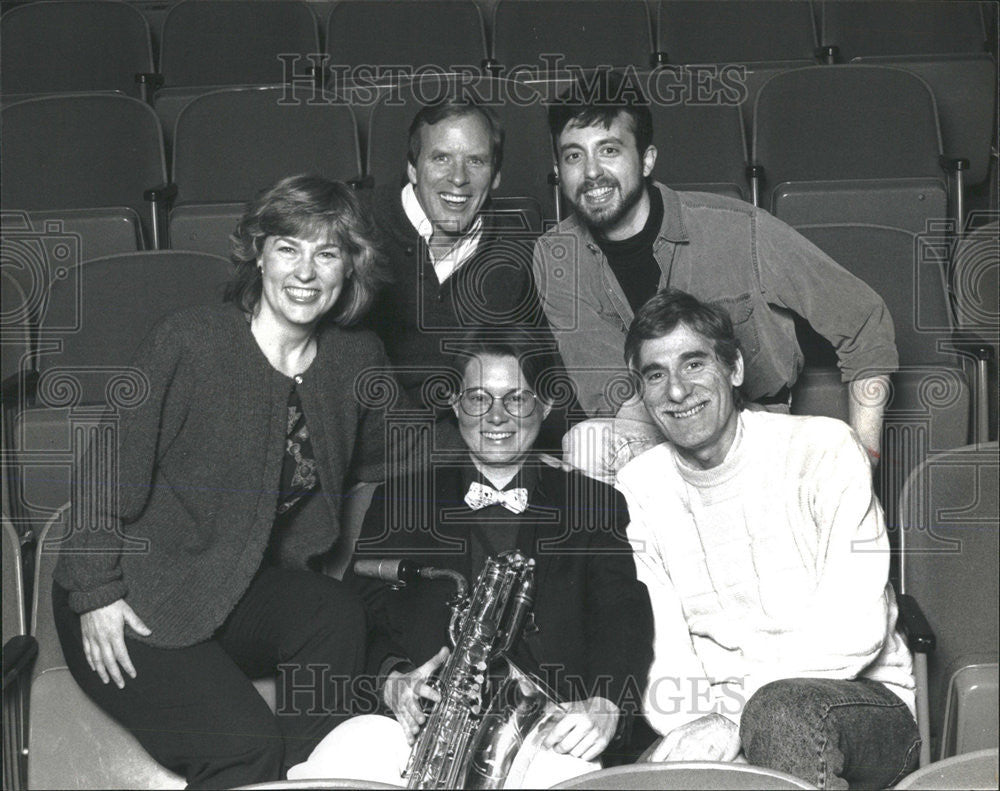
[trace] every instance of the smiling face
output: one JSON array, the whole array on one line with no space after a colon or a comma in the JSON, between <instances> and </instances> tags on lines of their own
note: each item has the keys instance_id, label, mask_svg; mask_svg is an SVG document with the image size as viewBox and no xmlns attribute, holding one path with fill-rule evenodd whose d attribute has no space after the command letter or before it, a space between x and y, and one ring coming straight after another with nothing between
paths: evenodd
<instances>
[{"instance_id":1,"label":"smiling face","mask_svg":"<svg viewBox=\"0 0 1000 791\"><path fill-rule=\"evenodd\" d=\"M656 158L656 148L650 145L644 152L638 151L631 119L623 113L619 113L607 129L601 123L582 127L571 122L562 130L557 141L558 173L563 193L585 223L613 240L628 238L641 230L649 211L649 202L644 180L652 171Z\"/></svg>"},{"instance_id":2,"label":"smiling face","mask_svg":"<svg viewBox=\"0 0 1000 791\"><path fill-rule=\"evenodd\" d=\"M743 382L743 360L739 355L732 369L719 360L711 340L681 323L664 336L642 342L635 362L643 384L643 401L648 411L677 451L691 466L706 469L716 466L723 461L735 437L738 414L732 390Z\"/></svg>"},{"instance_id":3,"label":"smiling face","mask_svg":"<svg viewBox=\"0 0 1000 791\"><path fill-rule=\"evenodd\" d=\"M485 120L476 112L446 118L433 125L426 125L420 128L420 146L415 165L408 162L407 173L421 207L434 226L432 242L463 234L470 227L492 189L499 185L501 175L492 173L492 155L490 130Z\"/></svg>"},{"instance_id":4,"label":"smiling face","mask_svg":"<svg viewBox=\"0 0 1000 791\"><path fill-rule=\"evenodd\" d=\"M462 399L456 399L453 408L458 420L460 433L477 467L482 471L502 475L507 472L513 475L520 466L536 439L550 407L537 399L532 392L518 361L514 356L483 355L471 358L465 367L461 389L467 402L463 408ZM520 417L511 414L502 402L505 396L516 411L518 403L525 405L533 398L536 402L530 413ZM494 403L481 415L469 415L468 411L478 412L489 403L489 395Z\"/></svg>"},{"instance_id":5,"label":"smiling face","mask_svg":"<svg viewBox=\"0 0 1000 791\"><path fill-rule=\"evenodd\" d=\"M350 274L350 264L345 260L341 248L325 236L319 238L307 239L289 236L270 236L265 239L258 263L262 276L262 291L259 305L258 318L289 328L312 330L319 321L336 303Z\"/></svg>"}]
</instances>

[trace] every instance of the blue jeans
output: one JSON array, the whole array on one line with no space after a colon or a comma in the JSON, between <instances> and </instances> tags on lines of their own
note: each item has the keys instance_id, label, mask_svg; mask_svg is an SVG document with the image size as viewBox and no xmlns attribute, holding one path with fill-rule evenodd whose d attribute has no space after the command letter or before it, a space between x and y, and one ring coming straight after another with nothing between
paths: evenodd
<instances>
[{"instance_id":1,"label":"blue jeans","mask_svg":"<svg viewBox=\"0 0 1000 791\"><path fill-rule=\"evenodd\" d=\"M758 690L747 703L742 715L740 733L744 754L751 764L786 772L824 789L888 788L917 767L920 741L916 724L906 705L892 692L880 683L865 679L850 681L821 679L793 678L770 683Z\"/></svg>"}]
</instances>

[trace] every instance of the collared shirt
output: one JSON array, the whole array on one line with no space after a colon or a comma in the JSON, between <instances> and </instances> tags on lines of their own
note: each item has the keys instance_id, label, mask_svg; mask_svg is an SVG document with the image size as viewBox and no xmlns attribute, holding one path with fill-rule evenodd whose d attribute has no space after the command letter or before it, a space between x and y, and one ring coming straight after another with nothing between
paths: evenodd
<instances>
[{"instance_id":1,"label":"collared shirt","mask_svg":"<svg viewBox=\"0 0 1000 791\"><path fill-rule=\"evenodd\" d=\"M881 297L791 227L749 203L707 193L677 192L657 183L664 203L663 223L653 246L653 255L662 272L658 288L670 286L723 306L730 315L745 363L744 391L751 401L776 394L795 382L805 360L796 339L794 313L802 317L836 348L843 382L896 371L898 360L891 317ZM543 306L581 404L590 417L615 414L621 399L613 396L630 391L622 354L626 332L634 314L625 294L589 230L573 215L541 237L535 245L533 267Z\"/></svg>"},{"instance_id":2,"label":"collared shirt","mask_svg":"<svg viewBox=\"0 0 1000 791\"><path fill-rule=\"evenodd\" d=\"M482 236L483 227L482 216L477 216L471 227L450 247L444 255L437 256L431 243L434 227L432 222L427 216L419 202L412 184L407 184L402 191L402 205L409 221L427 245L433 266L439 282L444 283L449 276L456 271L475 254Z\"/></svg>"}]
</instances>

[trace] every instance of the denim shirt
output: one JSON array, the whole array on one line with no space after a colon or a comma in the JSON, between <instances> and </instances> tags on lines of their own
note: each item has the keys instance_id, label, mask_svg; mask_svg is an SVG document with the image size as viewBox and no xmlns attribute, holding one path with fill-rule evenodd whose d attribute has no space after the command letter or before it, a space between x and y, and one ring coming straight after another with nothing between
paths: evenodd
<instances>
[{"instance_id":1,"label":"denim shirt","mask_svg":"<svg viewBox=\"0 0 1000 791\"><path fill-rule=\"evenodd\" d=\"M804 363L796 337L793 313L802 317L836 349L843 382L891 372L899 366L892 321L884 301L870 288L786 224L746 202L706 193L678 192L656 183L663 197L664 219L652 251L661 271L659 288L671 286L727 308L745 361L744 393L752 400L777 393L782 387L793 385ZM626 296L591 233L574 214L544 235L536 244L533 257L534 274L545 311L584 410L590 417L613 414L629 392L623 354L625 334L634 316Z\"/></svg>"}]
</instances>

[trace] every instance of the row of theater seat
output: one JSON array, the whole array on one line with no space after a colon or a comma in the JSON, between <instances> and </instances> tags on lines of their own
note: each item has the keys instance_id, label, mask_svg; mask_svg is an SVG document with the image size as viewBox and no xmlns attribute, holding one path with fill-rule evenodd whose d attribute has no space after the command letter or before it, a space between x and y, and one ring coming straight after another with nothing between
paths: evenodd
<instances>
[{"instance_id":1,"label":"row of theater seat","mask_svg":"<svg viewBox=\"0 0 1000 791\"><path fill-rule=\"evenodd\" d=\"M341 0L330 7L324 54L312 12L304 3L243 0L190 0L173 5L164 23L159 69L154 75L148 25L136 8L118 0L60 0L20 5L3 14L3 101L10 102L27 94L103 90L146 95L158 109L169 142L174 119L187 101L210 86L311 81L305 75L313 65L335 91L359 81L381 85L429 66L479 68L486 61L526 79L552 76L569 64L581 67L701 64L693 79L703 83L712 79L707 64L745 67L744 121L749 123L756 87L777 70L825 62L852 61L895 65L918 73L931 84L941 107L949 153L970 159L969 183L980 183L985 177L995 80L995 6L977 2L839 0L813 3L806 0L663 0L651 14L642 0L500 0L493 10L494 45L486 46L480 9L470 0ZM970 115L982 113L986 130L964 133ZM692 97L696 103L719 102L717 95Z\"/></svg>"},{"instance_id":2,"label":"row of theater seat","mask_svg":"<svg viewBox=\"0 0 1000 791\"><path fill-rule=\"evenodd\" d=\"M996 310L987 305L989 290L968 287L996 269L990 254L956 257L959 224L947 221L959 190L947 191L939 163L941 148L934 99L920 78L892 68L855 65L796 69L776 74L757 98L749 159L736 106L653 103L655 138L660 154L654 177L678 189L705 189L743 198L755 191L759 203L800 230L884 295L894 316L903 365L957 364L940 350L957 325L978 332L995 348ZM178 118L171 187L167 183L162 142L153 112L139 101L112 95L78 95L27 100L4 108L4 238L23 247L40 246L37 262L12 256L5 275L17 278L26 298L25 320L32 321L54 271L71 262L136 248L138 240L152 236L141 196L166 197L176 191L169 222L172 247L226 254L228 236L247 196L287 174L309 170L348 180L365 170L372 181L398 184L404 168L407 124L426 96L455 86L430 79L389 91L368 111L367 167L363 169L357 112L338 101L311 103L282 87L221 90L194 100ZM486 78L465 86L492 100L509 131L500 196L536 207L529 215L552 217L556 201L550 177L544 98L559 93L560 81L526 84ZM975 388L976 420L986 421L989 377L965 364ZM949 433L948 448L963 443L969 432L966 417ZM843 410L838 388L831 389L824 411ZM756 163L753 191L745 178L747 159ZM824 361L822 349L806 345L809 362ZM824 393L828 389L815 384L807 393ZM983 234L968 243L981 250ZM538 219L524 224L538 229Z\"/></svg>"},{"instance_id":3,"label":"row of theater seat","mask_svg":"<svg viewBox=\"0 0 1000 791\"><path fill-rule=\"evenodd\" d=\"M343 96L299 86L218 89L189 101L169 129L160 127L153 112L140 102L112 94L65 94L24 100L4 106L3 198L6 209L41 211L127 206L141 219L149 216L143 197L165 200L173 196L175 205L246 201L256 191L290 172L316 171L337 179L396 184L404 174L406 128L421 105L454 93L475 98L495 108L508 130L501 195L531 197L539 201L544 218L557 217L545 106L567 88L569 80L518 81L432 77ZM991 96L974 110L944 119L938 114L947 97L907 70L879 66L851 65L792 69L774 73L750 103L750 84L741 73L695 84L692 76L667 69L627 73L627 85L639 86L650 95L658 157L654 177L677 188L712 190L753 201L781 215L790 201L782 185L792 182L922 179L921 189L902 202L893 222L921 231L924 223L904 217L918 197L917 215L944 218L943 164L966 183L984 179L988 173L995 98ZM996 82L995 65L986 60L982 81L959 92L963 96ZM139 239L152 243L152 222L143 220ZM954 210L961 203L962 187L950 194ZM170 141L172 170L167 176L166 141ZM749 139L741 120L741 110L748 115ZM101 246L87 256L115 251ZM163 186L174 184L177 196Z\"/></svg>"},{"instance_id":4,"label":"row of theater seat","mask_svg":"<svg viewBox=\"0 0 1000 791\"><path fill-rule=\"evenodd\" d=\"M190 0L173 5L164 22L158 72L153 73L149 26L136 8L118 0L62 0L17 6L3 15L3 90L6 103L26 94L89 90L115 90L149 97L158 111L169 147L174 122L184 105L210 86L311 81L310 68L325 76L325 87L338 91L359 81L380 85L427 66L479 68L484 63L528 79L551 76L565 66L702 64L694 73L679 76L688 91L705 92L705 82L724 80L718 64L740 65L743 93L738 96L748 126L757 87L777 70L835 61L886 63L916 72L931 84L940 106L947 153L970 160L965 177L971 185L985 180L989 160L995 80L995 7L979 2L911 2L747 0L663 0L651 11L642 0L547 0L543 2L500 0L491 11L492 44L487 45L481 10L470 0L342 0L329 8L324 53L312 10L302 3L237 0ZM719 102L719 86L708 86L716 95L692 97L698 103Z\"/></svg>"},{"instance_id":5,"label":"row of theater seat","mask_svg":"<svg viewBox=\"0 0 1000 791\"><path fill-rule=\"evenodd\" d=\"M314 11L306 3L193 0L172 5L159 32L159 63L155 71L149 23L134 6L105 0L66 0L21 5L8 11L3 18L5 90L9 93L103 89L136 92L135 74L154 75L168 88L196 85L271 83L283 81L285 64L278 57L325 54L333 65L480 67L485 63L508 69L521 65L540 66L558 53L566 64L646 67L655 64L838 60L870 57L984 52L989 33L995 29L995 8L984 2L833 0L755 0L746 3L721 0L662 0L648 5L642 0L498 0L485 10L471 0L339 0L319 9L324 18L323 37Z\"/></svg>"}]
</instances>

